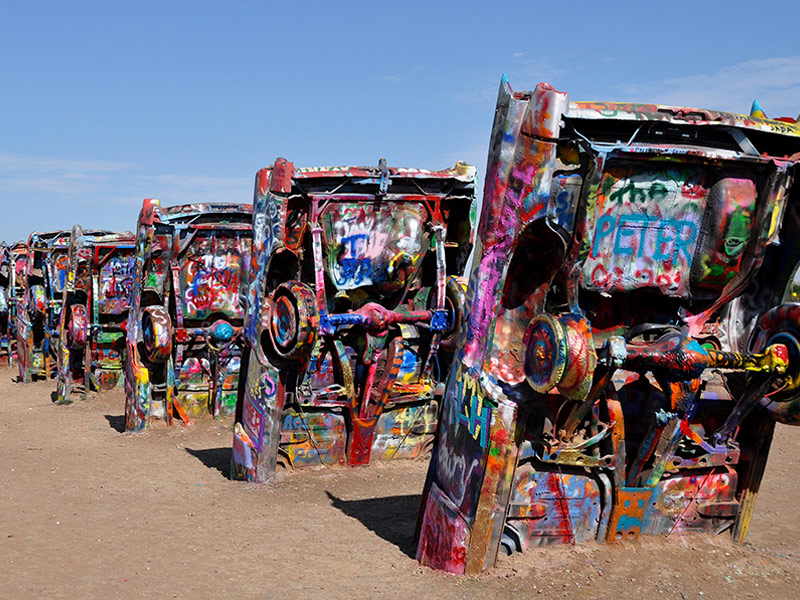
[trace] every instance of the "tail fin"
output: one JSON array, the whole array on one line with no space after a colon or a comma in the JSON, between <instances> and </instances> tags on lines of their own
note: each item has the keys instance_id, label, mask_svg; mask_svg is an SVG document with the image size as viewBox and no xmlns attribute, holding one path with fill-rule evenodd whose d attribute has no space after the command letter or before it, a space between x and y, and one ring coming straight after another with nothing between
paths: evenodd
<instances>
[{"instance_id":1,"label":"tail fin","mask_svg":"<svg viewBox=\"0 0 800 600\"><path fill-rule=\"evenodd\" d=\"M767 119L768 118L766 114L762 108L758 100L754 100L751 108L750 115L752 117L763 119Z\"/></svg>"}]
</instances>

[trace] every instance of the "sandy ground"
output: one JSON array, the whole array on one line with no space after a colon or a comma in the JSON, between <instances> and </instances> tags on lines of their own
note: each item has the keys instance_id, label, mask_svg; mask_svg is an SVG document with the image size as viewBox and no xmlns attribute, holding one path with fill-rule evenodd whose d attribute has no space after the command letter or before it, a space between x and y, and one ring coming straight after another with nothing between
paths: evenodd
<instances>
[{"instance_id":1,"label":"sandy ground","mask_svg":"<svg viewBox=\"0 0 800 600\"><path fill-rule=\"evenodd\" d=\"M193 427L156 427L136 436L124 434L123 392L96 395L67 407L51 404L52 382L14 383L16 371L0 367L0 598L143 598L240 599L297 598L498 598L546 596L552 598L800 598L800 477L794 467L800 444L800 430L779 426L746 547L734 545L728 536L652 538L614 546L587 545L536 550L501 559L493 572L476 578L451 576L423 568L414 560L412 535L427 464L400 461L364 468L315 469L286 473L269 485L259 486L227 480L231 441L230 422L204 421Z\"/></svg>"}]
</instances>

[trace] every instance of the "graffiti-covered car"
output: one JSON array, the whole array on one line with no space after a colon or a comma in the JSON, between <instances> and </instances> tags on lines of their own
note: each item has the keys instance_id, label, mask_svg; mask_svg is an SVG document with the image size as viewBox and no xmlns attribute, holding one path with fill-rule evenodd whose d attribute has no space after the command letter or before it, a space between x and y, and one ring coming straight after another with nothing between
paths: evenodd
<instances>
[{"instance_id":1,"label":"graffiti-covered car","mask_svg":"<svg viewBox=\"0 0 800 600\"><path fill-rule=\"evenodd\" d=\"M253 223L254 245L247 288L246 350L243 358L233 444L232 478L265 482L279 464L289 467L325 464L363 465L377 458L422 457L428 452L438 413L437 397L441 394L454 332L463 302L464 287L454 276L462 274L472 243L470 214L475 196L475 168L462 163L443 171L389 168L382 159L377 167L295 168L291 162L281 159L256 175Z\"/></svg>"},{"instance_id":2,"label":"graffiti-covered car","mask_svg":"<svg viewBox=\"0 0 800 600\"><path fill-rule=\"evenodd\" d=\"M732 530L735 539L744 540L776 422L800 423L800 304L795 303L800 286L800 190L791 186L800 149L800 129L792 119L768 120L757 109L747 116L700 109L644 104L571 102L567 95L541 83L531 92L516 93L502 81L490 145L483 207L467 296L469 310L448 384L421 509L417 556L425 565L457 573L476 573L492 567L499 549L509 553L547 544L632 540L643 534Z\"/></svg>"},{"instance_id":3,"label":"graffiti-covered car","mask_svg":"<svg viewBox=\"0 0 800 600\"><path fill-rule=\"evenodd\" d=\"M6 291L6 299L8 306L8 329L10 361L16 362L16 350L17 346L16 331L16 312L24 294L24 276L27 259L27 242L18 242L8 247L8 258L9 270Z\"/></svg>"},{"instance_id":4,"label":"graffiti-covered car","mask_svg":"<svg viewBox=\"0 0 800 600\"><path fill-rule=\"evenodd\" d=\"M0 246L0 360L5 360L10 366L11 360L11 352L12 348L10 330L10 320L11 302L9 302L11 279L13 271L10 249L4 242Z\"/></svg>"},{"instance_id":5,"label":"graffiti-covered car","mask_svg":"<svg viewBox=\"0 0 800 600\"><path fill-rule=\"evenodd\" d=\"M16 302L14 323L17 342L16 356L20 380L27 383L36 378L55 378L58 347L57 343L62 298L67 272L67 257L70 235L70 231L54 231L43 233L34 232L30 235L27 243L22 277L15 284L22 293Z\"/></svg>"},{"instance_id":6,"label":"graffiti-covered car","mask_svg":"<svg viewBox=\"0 0 800 600\"><path fill-rule=\"evenodd\" d=\"M78 224L72 229L67 261L68 269L63 294L59 334L57 390L57 403L68 403L76 390L83 398L89 390L104 391L123 384L123 360L125 348L125 330L133 278L135 239L132 233L95 230L84 231Z\"/></svg>"},{"instance_id":7,"label":"graffiti-covered car","mask_svg":"<svg viewBox=\"0 0 800 600\"><path fill-rule=\"evenodd\" d=\"M241 331L245 313L239 301L239 287L249 256L252 237L252 205L223 203L182 205L162 208L158 200L145 199L138 221L134 271L126 338L125 377L126 401L126 430L141 431L151 419L163 419L170 425L176 415L186 424L201 414L221 415L230 414L235 410L241 351Z\"/></svg>"}]
</instances>

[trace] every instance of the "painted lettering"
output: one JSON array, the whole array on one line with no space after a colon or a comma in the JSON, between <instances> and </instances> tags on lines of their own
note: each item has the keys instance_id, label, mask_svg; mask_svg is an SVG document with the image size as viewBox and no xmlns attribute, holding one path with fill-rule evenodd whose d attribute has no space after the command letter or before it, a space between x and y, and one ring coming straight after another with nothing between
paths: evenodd
<instances>
[{"instance_id":1,"label":"painted lettering","mask_svg":"<svg viewBox=\"0 0 800 600\"><path fill-rule=\"evenodd\" d=\"M597 220L591 254L591 258L597 258L610 245L610 254L614 256L635 256L639 258L645 256L661 262L677 261L681 256L690 264L692 259L691 249L698 236L698 227L693 221L682 219L656 219L645 215L628 214L624 215L603 215ZM652 241L652 248L647 244L648 238ZM651 231L655 238L647 236Z\"/></svg>"},{"instance_id":2,"label":"painted lettering","mask_svg":"<svg viewBox=\"0 0 800 600\"><path fill-rule=\"evenodd\" d=\"M489 436L491 423L491 407L484 404L484 396L482 388L475 379L468 374L464 373L460 390L457 396L457 400L462 408L458 418L459 422L466 426L473 439L479 440L482 448L488 447Z\"/></svg>"}]
</instances>

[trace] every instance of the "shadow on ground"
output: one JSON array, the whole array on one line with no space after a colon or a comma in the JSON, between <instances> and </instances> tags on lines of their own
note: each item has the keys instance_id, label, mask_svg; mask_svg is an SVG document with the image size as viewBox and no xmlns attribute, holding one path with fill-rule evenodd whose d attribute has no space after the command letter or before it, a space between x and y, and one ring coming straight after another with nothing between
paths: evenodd
<instances>
[{"instance_id":1,"label":"shadow on ground","mask_svg":"<svg viewBox=\"0 0 800 600\"><path fill-rule=\"evenodd\" d=\"M344 500L335 496L331 492L327 491L328 496L333 506L349 516L359 521L366 527L380 537L395 545L405 554L411 558L415 558L414 534L421 494L383 497L359 500Z\"/></svg>"},{"instance_id":2,"label":"shadow on ground","mask_svg":"<svg viewBox=\"0 0 800 600\"><path fill-rule=\"evenodd\" d=\"M227 478L229 477L232 454L232 447L226 447L203 449L197 449L185 448L186 452L200 460L206 467L218 470L221 474Z\"/></svg>"},{"instance_id":3,"label":"shadow on ground","mask_svg":"<svg viewBox=\"0 0 800 600\"><path fill-rule=\"evenodd\" d=\"M120 433L125 433L125 415L112 415L106 414L105 417L108 422L110 427Z\"/></svg>"}]
</instances>

